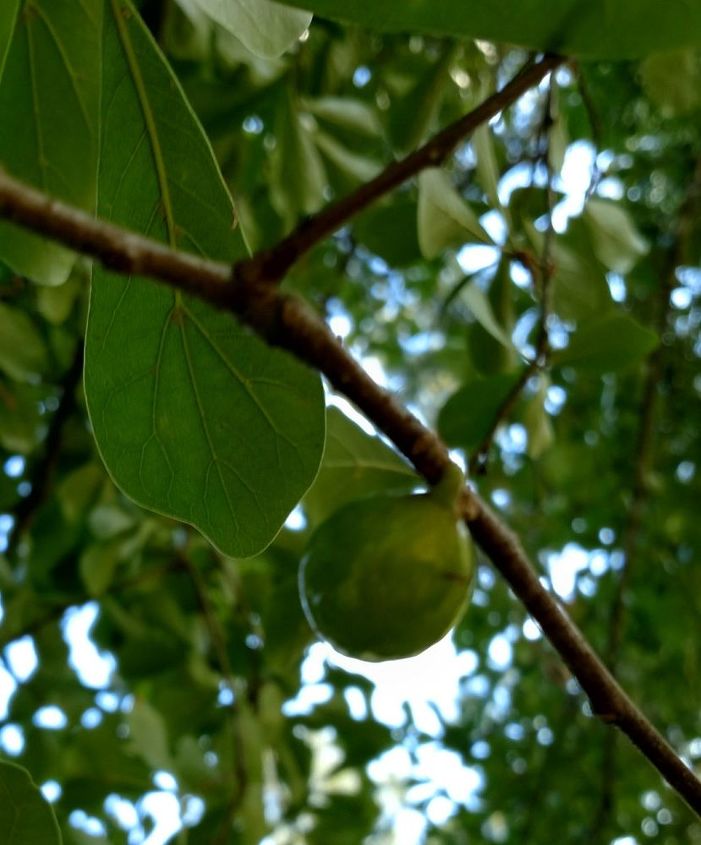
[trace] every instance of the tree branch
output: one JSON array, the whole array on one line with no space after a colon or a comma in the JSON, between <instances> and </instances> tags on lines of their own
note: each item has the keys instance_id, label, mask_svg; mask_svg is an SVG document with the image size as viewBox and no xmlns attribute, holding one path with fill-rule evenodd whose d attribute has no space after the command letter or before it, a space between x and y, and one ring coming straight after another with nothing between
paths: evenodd
<instances>
[{"instance_id":1,"label":"tree branch","mask_svg":"<svg viewBox=\"0 0 701 845\"><path fill-rule=\"evenodd\" d=\"M274 345L289 351L326 375L332 384L356 404L378 428L386 434L431 484L438 481L451 461L441 440L372 380L341 345L322 320L303 302L260 281L235 272L233 285L224 283L232 274L227 264L192 257L130 232L96 220L21 183L0 171L0 215L79 250L126 274L141 274L184 291L222 310L228 310ZM543 585L515 535L492 512L472 490L463 489L460 510L474 538L545 633L588 696L594 713L606 722L616 725L633 743L697 814L701 815L701 783L626 694L563 609Z\"/></svg>"},{"instance_id":2,"label":"tree branch","mask_svg":"<svg viewBox=\"0 0 701 845\"><path fill-rule=\"evenodd\" d=\"M564 58L554 55L546 55L540 62L527 64L504 88L489 97L473 110L434 136L425 144L402 159L392 163L373 179L360 186L357 190L304 221L286 237L274 246L243 262L242 270L247 277L276 283L282 280L293 265L316 245L332 234L354 216L426 168L439 166L446 161L458 145L476 129L513 103L523 94L564 62Z\"/></svg>"}]
</instances>

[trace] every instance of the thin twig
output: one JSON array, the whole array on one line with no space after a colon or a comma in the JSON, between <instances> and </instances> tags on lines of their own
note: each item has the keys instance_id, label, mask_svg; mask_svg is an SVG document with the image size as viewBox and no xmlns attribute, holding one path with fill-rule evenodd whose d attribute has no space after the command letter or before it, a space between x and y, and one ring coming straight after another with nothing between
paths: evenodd
<instances>
[{"instance_id":1,"label":"thin twig","mask_svg":"<svg viewBox=\"0 0 701 845\"><path fill-rule=\"evenodd\" d=\"M445 162L460 142L464 141L473 131L513 103L523 94L564 62L564 58L547 54L540 62L527 64L520 73L503 88L488 98L473 110L434 136L425 144L404 158L389 165L375 178L360 186L357 190L304 221L290 234L271 248L242 263L241 275L253 279L261 279L276 283L284 278L292 266L313 248L378 199L383 197L426 168L439 166Z\"/></svg>"},{"instance_id":2,"label":"thin twig","mask_svg":"<svg viewBox=\"0 0 701 845\"><path fill-rule=\"evenodd\" d=\"M538 372L540 368L538 357L534 356L525 367L495 413L488 430L469 458L469 467L472 475L485 475L487 471L488 455L497 432L504 422L509 419L521 396L524 389L530 378Z\"/></svg>"},{"instance_id":3,"label":"thin twig","mask_svg":"<svg viewBox=\"0 0 701 845\"><path fill-rule=\"evenodd\" d=\"M550 141L553 122L553 91L551 78L538 137L538 154L535 161L535 166L541 160L546 169L547 228L544 235L540 258L537 267L532 260L524 264L531 274L535 293L540 303L540 314L534 354L506 396L495 414L489 429L469 459L469 465L471 473L481 475L486 473L489 453L496 433L503 423L509 418L529 380L545 366L549 353L548 321L551 310L551 280L553 273L552 249L555 232L553 227L552 212L554 204L553 172L550 157Z\"/></svg>"},{"instance_id":4,"label":"thin twig","mask_svg":"<svg viewBox=\"0 0 701 845\"><path fill-rule=\"evenodd\" d=\"M222 310L229 310L273 345L289 351L327 376L330 382L356 404L378 428L385 433L430 483L437 483L451 463L442 441L388 393L377 385L341 345L322 320L301 300L258 281L235 277L235 284L221 284L222 277L231 275L227 265L192 257L93 218L52 199L0 172L0 214L40 234L50 236L89 255L126 274L139 273L192 294ZM697 814L701 815L701 783L634 703L633 703L553 596L545 589L516 536L491 511L472 490L463 489L460 510L474 538L508 583L563 659L591 701L593 713L606 722L617 725Z\"/></svg>"}]
</instances>

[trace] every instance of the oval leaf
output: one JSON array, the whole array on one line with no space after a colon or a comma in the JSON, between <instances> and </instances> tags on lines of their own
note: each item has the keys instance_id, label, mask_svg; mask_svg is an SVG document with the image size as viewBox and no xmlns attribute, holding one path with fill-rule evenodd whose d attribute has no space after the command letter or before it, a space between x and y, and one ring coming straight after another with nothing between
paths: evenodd
<instances>
[{"instance_id":1,"label":"oval leaf","mask_svg":"<svg viewBox=\"0 0 701 845\"><path fill-rule=\"evenodd\" d=\"M520 373L509 373L486 378L475 379L467 383L450 397L439 413L438 422L439 433L449 446L459 447L469 451L479 446L491 429L498 414L505 401L520 379Z\"/></svg>"},{"instance_id":2,"label":"oval leaf","mask_svg":"<svg viewBox=\"0 0 701 845\"><path fill-rule=\"evenodd\" d=\"M613 307L613 302L603 266L593 249L591 231L581 218L570 219L567 232L555 239L552 245L551 256L554 267L554 275L552 279L552 304L554 312L563 319L577 321L598 317ZM537 231L532 223L525 223L526 229L531 242L539 255L544 247L543 234Z\"/></svg>"},{"instance_id":3,"label":"oval leaf","mask_svg":"<svg viewBox=\"0 0 701 845\"><path fill-rule=\"evenodd\" d=\"M660 110L665 117L685 115L697 109L701 103L701 57L696 49L685 49L653 54L642 63L640 69L640 78L647 96Z\"/></svg>"},{"instance_id":4,"label":"oval leaf","mask_svg":"<svg viewBox=\"0 0 701 845\"><path fill-rule=\"evenodd\" d=\"M488 297L474 281L467 284L461 293L461 297L484 330L507 349L513 350L513 344L509 335L497 320Z\"/></svg>"},{"instance_id":5,"label":"oval leaf","mask_svg":"<svg viewBox=\"0 0 701 845\"><path fill-rule=\"evenodd\" d=\"M0 368L14 379L22 381L30 381L38 379L47 364L47 350L43 339L31 319L25 312L0 302Z\"/></svg>"},{"instance_id":6,"label":"oval leaf","mask_svg":"<svg viewBox=\"0 0 701 845\"><path fill-rule=\"evenodd\" d=\"M625 274L629 272L641 256L647 253L648 245L633 223L627 211L620 204L604 200L590 199L585 208L583 218L588 225L591 232L592 246L597 257L607 268L621 274Z\"/></svg>"},{"instance_id":7,"label":"oval leaf","mask_svg":"<svg viewBox=\"0 0 701 845\"><path fill-rule=\"evenodd\" d=\"M156 770L161 769L170 770L174 768L169 748L166 724L162 714L146 701L140 698L136 698L132 709L127 718L129 729L130 748L134 754L142 758L147 765Z\"/></svg>"},{"instance_id":8,"label":"oval leaf","mask_svg":"<svg viewBox=\"0 0 701 845\"><path fill-rule=\"evenodd\" d=\"M533 459L538 459L553 444L555 437L551 418L546 410L545 405L549 380L542 374L539 379L537 391L528 401L523 411L522 420L528 436L527 454Z\"/></svg>"},{"instance_id":9,"label":"oval leaf","mask_svg":"<svg viewBox=\"0 0 701 845\"><path fill-rule=\"evenodd\" d=\"M110 473L127 494L146 507L193 524L224 553L233 556L250 556L267 546L315 476L323 449L325 422L323 394L319 376L284 353L271 349L225 314L143 279L119 277L96 267L94 272L86 348L86 395L97 443ZM100 170L99 215L175 246L231 261L245 253L230 199L203 133L139 17L115 0L105 22L104 106Z\"/></svg>"},{"instance_id":10,"label":"oval leaf","mask_svg":"<svg viewBox=\"0 0 701 845\"><path fill-rule=\"evenodd\" d=\"M611 314L598 321L588 323L578 330L572 335L568 346L552 355L552 364L557 365L566 365L597 373L603 373L622 369L645 358L658 345L658 336L625 314Z\"/></svg>"},{"instance_id":11,"label":"oval leaf","mask_svg":"<svg viewBox=\"0 0 701 845\"><path fill-rule=\"evenodd\" d=\"M386 32L414 32L507 42L537 50L543 50L588 58L628 58L683 46L701 44L701 5L680 0L664 3L654 0L541 0L525 3L520 0L506 0L496 3L479 0L412 0L411 4L390 0L283 0L287 5L304 7L319 15Z\"/></svg>"},{"instance_id":12,"label":"oval leaf","mask_svg":"<svg viewBox=\"0 0 701 845\"><path fill-rule=\"evenodd\" d=\"M329 407L327 419L327 440L323 459L318 476L304 500L305 510L314 523L320 522L344 503L381 490L391 490L397 492L411 492L420 481L413 469L398 453L379 438L366 433L335 407Z\"/></svg>"},{"instance_id":13,"label":"oval leaf","mask_svg":"<svg viewBox=\"0 0 701 845\"><path fill-rule=\"evenodd\" d=\"M499 195L498 186L500 178L500 173L491 130L487 124L482 124L474 132L471 139L471 144L477 160L476 169L476 179L486 194L492 207L504 211Z\"/></svg>"},{"instance_id":14,"label":"oval leaf","mask_svg":"<svg viewBox=\"0 0 701 845\"><path fill-rule=\"evenodd\" d=\"M359 243L384 260L392 267L400 268L409 265L421 258L416 229L417 206L415 201L401 197L388 204L374 206L356 218L354 226L354 234Z\"/></svg>"},{"instance_id":15,"label":"oval leaf","mask_svg":"<svg viewBox=\"0 0 701 845\"><path fill-rule=\"evenodd\" d=\"M430 168L421 173L418 180L419 186L418 213L417 218L419 243L423 256L430 259L437 256L445 249L452 246L460 246L468 242L476 242L493 245L493 242L481 225L475 213L459 195L453 186L447 173L437 168Z\"/></svg>"},{"instance_id":16,"label":"oval leaf","mask_svg":"<svg viewBox=\"0 0 701 845\"><path fill-rule=\"evenodd\" d=\"M249 50L257 55L268 58L279 56L294 43L310 24L313 15L308 12L286 8L271 0L186 0L178 0L186 9L189 4L199 7L213 20L237 37Z\"/></svg>"}]
</instances>

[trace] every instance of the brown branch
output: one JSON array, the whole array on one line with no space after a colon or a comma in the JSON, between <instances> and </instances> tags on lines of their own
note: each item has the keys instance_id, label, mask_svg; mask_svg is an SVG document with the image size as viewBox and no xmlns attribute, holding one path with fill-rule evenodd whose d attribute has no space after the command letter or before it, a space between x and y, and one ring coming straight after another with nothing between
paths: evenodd
<instances>
[{"instance_id":1,"label":"brown branch","mask_svg":"<svg viewBox=\"0 0 701 845\"><path fill-rule=\"evenodd\" d=\"M118 273L141 275L160 280L175 288L210 302L219 307L225 307L227 297L224 285L230 280L231 270L229 264L204 260L188 253L175 253L162 244L106 222L98 222L90 215L28 186L10 176L0 167L0 216L75 250L79 253L97 258L103 266Z\"/></svg>"},{"instance_id":2,"label":"brown branch","mask_svg":"<svg viewBox=\"0 0 701 845\"><path fill-rule=\"evenodd\" d=\"M701 816L701 783L627 695L599 658L565 611L543 586L515 535L493 515L486 505L480 502L479 514L468 525L475 540L509 584L571 671L581 687L590 699L593 713L603 721L619 728L664 777L697 814Z\"/></svg>"},{"instance_id":3,"label":"brown branch","mask_svg":"<svg viewBox=\"0 0 701 845\"><path fill-rule=\"evenodd\" d=\"M426 168L439 166L445 162L460 142L464 140L476 129L513 103L523 94L564 62L564 58L547 54L540 62L527 64L504 88L489 97L473 110L434 136L425 144L402 159L392 163L373 179L360 186L357 190L304 221L290 234L270 249L262 252L244 263L244 271L247 277L276 283L282 280L293 265L316 245L334 233L344 224L378 199L386 195Z\"/></svg>"},{"instance_id":4,"label":"brown branch","mask_svg":"<svg viewBox=\"0 0 701 845\"><path fill-rule=\"evenodd\" d=\"M125 273L148 275L154 280L175 286L237 316L273 345L284 348L326 375L332 384L356 404L378 428L386 434L431 484L437 482L451 463L444 443L367 376L315 313L301 301L243 273L234 273L234 284L220 284L230 273L228 266L169 250L159 244L88 217L0 173L0 214L22 224L39 234L49 235ZM591 701L593 713L622 731L697 814L701 815L701 783L621 688L561 606L544 587L517 538L470 489L465 488L461 500L462 514L475 540L505 579L561 656ZM60 234L65 231L69 236L62 240Z\"/></svg>"}]
</instances>

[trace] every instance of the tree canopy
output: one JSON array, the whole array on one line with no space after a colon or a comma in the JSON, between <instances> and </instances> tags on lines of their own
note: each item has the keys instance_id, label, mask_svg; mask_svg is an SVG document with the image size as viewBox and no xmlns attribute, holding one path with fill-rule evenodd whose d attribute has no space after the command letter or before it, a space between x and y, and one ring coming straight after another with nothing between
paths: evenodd
<instances>
[{"instance_id":1,"label":"tree canopy","mask_svg":"<svg viewBox=\"0 0 701 845\"><path fill-rule=\"evenodd\" d=\"M701 843L701 635L700 409L701 383L701 11L687 2L345 0L2 0L0 27L0 841L20 845L201 845L439 845L443 843ZM300 562L334 532L347 544L370 496L416 494L444 480L453 461L467 473L455 510L472 534L477 556L474 583L460 570L471 604L447 640L406 666L372 666L339 657L311 628L298 594ZM420 693L399 690L383 709L388 680L415 674ZM374 622L382 617L383 587L369 587ZM403 539L391 500L393 547ZM418 631L426 620L407 617L399 624Z\"/></svg>"}]
</instances>

